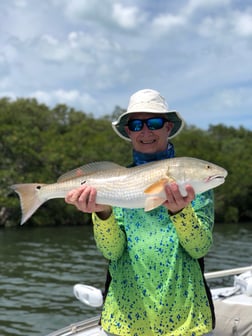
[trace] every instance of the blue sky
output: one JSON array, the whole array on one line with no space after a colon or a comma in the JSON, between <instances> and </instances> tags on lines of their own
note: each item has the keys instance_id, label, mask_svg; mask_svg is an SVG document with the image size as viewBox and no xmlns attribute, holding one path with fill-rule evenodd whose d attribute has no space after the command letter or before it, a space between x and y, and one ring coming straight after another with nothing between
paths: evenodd
<instances>
[{"instance_id":1,"label":"blue sky","mask_svg":"<svg viewBox=\"0 0 252 336\"><path fill-rule=\"evenodd\" d=\"M209 125L222 124L236 127L243 126L248 129L252 130L252 3L248 0L178 0L174 1L154 0L1 0L0 8L0 97L9 97L13 99L20 97L34 97L52 107L60 102L98 117L103 115L112 113L116 105L126 109L130 94L140 89L151 88L158 90L167 100L170 108L180 112L188 124L207 129Z\"/></svg>"}]
</instances>

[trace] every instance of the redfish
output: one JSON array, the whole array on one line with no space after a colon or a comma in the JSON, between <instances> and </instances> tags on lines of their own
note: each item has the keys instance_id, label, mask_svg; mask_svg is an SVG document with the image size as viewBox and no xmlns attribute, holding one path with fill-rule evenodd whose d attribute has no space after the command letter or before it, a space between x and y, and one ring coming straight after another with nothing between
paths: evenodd
<instances>
[{"instance_id":1,"label":"redfish","mask_svg":"<svg viewBox=\"0 0 252 336\"><path fill-rule=\"evenodd\" d=\"M15 184L10 187L19 194L22 212L21 224L25 223L43 203L50 199L59 198L65 198L66 194L71 190L86 185L95 187L97 191L97 196L96 203L127 208L144 208L147 212L163 204L166 201L165 184L174 182L178 184L181 194L186 197L185 186L189 184L193 187L196 195L223 184L228 173L225 169L215 164L195 158L185 157L177 157L153 162L130 168L126 168L112 162L99 162L91 163L70 171L60 177L56 183L50 184L37 183Z\"/></svg>"}]
</instances>

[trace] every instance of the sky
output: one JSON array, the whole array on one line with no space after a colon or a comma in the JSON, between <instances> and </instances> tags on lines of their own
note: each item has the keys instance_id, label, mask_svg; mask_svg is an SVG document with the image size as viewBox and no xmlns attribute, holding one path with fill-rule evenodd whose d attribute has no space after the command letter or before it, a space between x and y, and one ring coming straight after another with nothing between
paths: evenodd
<instances>
[{"instance_id":1,"label":"sky","mask_svg":"<svg viewBox=\"0 0 252 336\"><path fill-rule=\"evenodd\" d=\"M126 109L130 95L140 89L150 88L158 90L166 99L171 110L178 110L187 123L206 130L211 125L223 124L237 128L241 126L252 131L252 0L178 0L174 1L152 0L0 0L0 97L8 97L12 100L19 98L35 98L40 102L52 107L61 103L97 117L112 114L116 106Z\"/></svg>"}]
</instances>

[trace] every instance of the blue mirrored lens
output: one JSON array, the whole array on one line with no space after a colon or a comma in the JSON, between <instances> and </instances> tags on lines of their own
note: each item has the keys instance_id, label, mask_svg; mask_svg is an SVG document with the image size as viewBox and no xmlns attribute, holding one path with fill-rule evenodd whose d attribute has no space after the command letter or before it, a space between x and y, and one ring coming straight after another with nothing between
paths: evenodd
<instances>
[{"instance_id":1,"label":"blue mirrored lens","mask_svg":"<svg viewBox=\"0 0 252 336\"><path fill-rule=\"evenodd\" d=\"M131 131L140 131L143 127L144 123L143 120L133 119L135 120L131 120L128 122L128 126Z\"/></svg>"},{"instance_id":2,"label":"blue mirrored lens","mask_svg":"<svg viewBox=\"0 0 252 336\"><path fill-rule=\"evenodd\" d=\"M164 124L165 120L162 118L150 118L152 119L147 119L146 121L147 127L151 130L156 130L162 128Z\"/></svg>"}]
</instances>

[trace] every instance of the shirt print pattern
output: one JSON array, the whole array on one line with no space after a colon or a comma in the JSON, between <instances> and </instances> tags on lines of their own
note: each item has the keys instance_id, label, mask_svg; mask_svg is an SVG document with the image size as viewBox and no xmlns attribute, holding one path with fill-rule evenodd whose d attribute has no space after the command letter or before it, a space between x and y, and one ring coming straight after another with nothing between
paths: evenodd
<instances>
[{"instance_id":1,"label":"shirt print pattern","mask_svg":"<svg viewBox=\"0 0 252 336\"><path fill-rule=\"evenodd\" d=\"M208 251L212 242L212 232L214 216L212 190L196 196L192 204L176 215L170 217L166 208L162 206L146 213L143 209L134 209L114 208L112 217L105 221L101 221L94 213L93 217L95 238L98 247L106 258L110 260L109 268L112 279L103 309L101 322L104 330L117 335L148 336L156 335L175 336L199 336L208 333L212 328L211 313L198 261L197 259L205 255Z\"/></svg>"}]
</instances>

